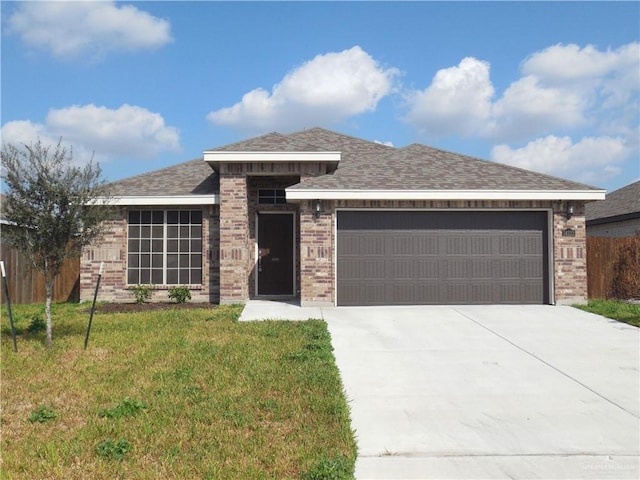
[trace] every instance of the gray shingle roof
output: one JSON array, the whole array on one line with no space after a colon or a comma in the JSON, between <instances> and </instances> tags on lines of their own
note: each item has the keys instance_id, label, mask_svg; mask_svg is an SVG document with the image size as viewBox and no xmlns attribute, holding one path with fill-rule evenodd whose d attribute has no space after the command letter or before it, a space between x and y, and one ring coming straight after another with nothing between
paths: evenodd
<instances>
[{"instance_id":1,"label":"gray shingle roof","mask_svg":"<svg viewBox=\"0 0 640 480\"><path fill-rule=\"evenodd\" d=\"M218 174L201 158L172 166L120 180L110 184L112 196L165 196L194 195L206 195L217 194L219 190Z\"/></svg>"},{"instance_id":2,"label":"gray shingle roof","mask_svg":"<svg viewBox=\"0 0 640 480\"><path fill-rule=\"evenodd\" d=\"M281 152L288 151L307 152L324 150L320 146L297 141L289 136L274 132L268 134L231 144L211 149L213 151L244 151L259 152L279 151Z\"/></svg>"},{"instance_id":3,"label":"gray shingle roof","mask_svg":"<svg viewBox=\"0 0 640 480\"><path fill-rule=\"evenodd\" d=\"M634 214L640 215L640 180L631 184L609 193L604 201L591 202L586 205L586 221L592 221Z\"/></svg>"},{"instance_id":4,"label":"gray shingle roof","mask_svg":"<svg viewBox=\"0 0 640 480\"><path fill-rule=\"evenodd\" d=\"M416 144L401 148L353 155L349 162L341 161L335 174L316 178L295 186L291 189L324 189L391 190L560 190L574 189L581 190L595 189L593 187L501 164Z\"/></svg>"},{"instance_id":5,"label":"gray shingle roof","mask_svg":"<svg viewBox=\"0 0 640 480\"><path fill-rule=\"evenodd\" d=\"M308 180L288 190L322 189L335 190L582 190L600 190L593 187L530 171L416 144L401 149L319 128L312 128L286 135L275 132L235 143L211 149L215 151L252 151L257 152L280 151L341 151L341 159L336 172ZM197 159L170 167L111 183L114 196L145 196L217 194L219 190L218 176L203 159Z\"/></svg>"}]
</instances>

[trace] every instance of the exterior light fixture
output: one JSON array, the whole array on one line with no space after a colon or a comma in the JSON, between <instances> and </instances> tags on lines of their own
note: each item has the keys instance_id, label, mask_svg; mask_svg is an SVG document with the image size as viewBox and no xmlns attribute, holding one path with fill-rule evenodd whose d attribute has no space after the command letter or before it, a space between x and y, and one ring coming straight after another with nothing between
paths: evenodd
<instances>
[{"instance_id":1,"label":"exterior light fixture","mask_svg":"<svg viewBox=\"0 0 640 480\"><path fill-rule=\"evenodd\" d=\"M571 219L574 213L574 205L569 203L567 206L567 212L566 214L567 220Z\"/></svg>"},{"instance_id":2,"label":"exterior light fixture","mask_svg":"<svg viewBox=\"0 0 640 480\"><path fill-rule=\"evenodd\" d=\"M314 211L314 215L315 219L318 219L320 217L321 211L321 204L320 200L316 200L315 205Z\"/></svg>"}]
</instances>

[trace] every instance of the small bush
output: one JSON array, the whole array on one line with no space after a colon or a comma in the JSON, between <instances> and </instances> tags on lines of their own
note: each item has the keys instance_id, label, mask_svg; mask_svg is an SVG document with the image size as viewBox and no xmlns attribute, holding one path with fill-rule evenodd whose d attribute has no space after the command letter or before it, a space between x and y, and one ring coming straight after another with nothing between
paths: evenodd
<instances>
[{"instance_id":1,"label":"small bush","mask_svg":"<svg viewBox=\"0 0 640 480\"><path fill-rule=\"evenodd\" d=\"M56 419L58 415L51 407L47 406L39 406L35 411L31 413L28 420L32 423L38 422L39 423L44 423L48 421L51 421Z\"/></svg>"},{"instance_id":2,"label":"small bush","mask_svg":"<svg viewBox=\"0 0 640 480\"><path fill-rule=\"evenodd\" d=\"M103 457L116 459L121 461L131 449L130 443L124 439L115 440L108 438L96 446L96 450L98 455Z\"/></svg>"},{"instance_id":3,"label":"small bush","mask_svg":"<svg viewBox=\"0 0 640 480\"><path fill-rule=\"evenodd\" d=\"M151 285L139 285L130 288L131 292L134 297L137 304L144 304L150 300L153 292Z\"/></svg>"},{"instance_id":4,"label":"small bush","mask_svg":"<svg viewBox=\"0 0 640 480\"><path fill-rule=\"evenodd\" d=\"M191 296L190 291L187 287L183 287L176 286L170 288L168 293L169 299L173 300L179 304L184 304L187 300L191 300Z\"/></svg>"},{"instance_id":5,"label":"small bush","mask_svg":"<svg viewBox=\"0 0 640 480\"><path fill-rule=\"evenodd\" d=\"M38 316L34 316L31 321L28 327L27 326L27 331L32 334L34 334L45 331L46 329L46 325L45 321L42 317Z\"/></svg>"},{"instance_id":6,"label":"small bush","mask_svg":"<svg viewBox=\"0 0 640 480\"><path fill-rule=\"evenodd\" d=\"M614 276L611 289L612 297L623 300L640 298L640 267L640 236L636 236L630 242L625 244L619 249L617 259L614 266Z\"/></svg>"}]
</instances>

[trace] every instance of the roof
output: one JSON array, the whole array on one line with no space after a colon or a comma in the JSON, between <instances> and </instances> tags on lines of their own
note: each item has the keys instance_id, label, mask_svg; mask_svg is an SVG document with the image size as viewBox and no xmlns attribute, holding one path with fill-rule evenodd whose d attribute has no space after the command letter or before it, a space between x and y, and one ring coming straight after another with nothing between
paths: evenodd
<instances>
[{"instance_id":1,"label":"roof","mask_svg":"<svg viewBox=\"0 0 640 480\"><path fill-rule=\"evenodd\" d=\"M120 180L109 184L110 192L116 203L131 205L140 204L149 204L148 197L153 197L153 204L165 203L169 204L176 203L186 204L201 203L215 203L219 190L218 174L201 158L199 158L161 169ZM176 201L182 198L182 202Z\"/></svg>"},{"instance_id":2,"label":"roof","mask_svg":"<svg viewBox=\"0 0 640 480\"><path fill-rule=\"evenodd\" d=\"M607 194L605 201L591 202L586 205L586 221L592 224L605 223L627 219L640 217L640 180Z\"/></svg>"},{"instance_id":3,"label":"roof","mask_svg":"<svg viewBox=\"0 0 640 480\"><path fill-rule=\"evenodd\" d=\"M228 154L241 159L240 152L253 153L256 158L270 158L269 153L282 152L284 157L305 153L309 162L321 154L330 153L340 160L326 174L287 188L288 200L353 198L470 199L593 199L604 198L604 191L590 186L493 162L417 144L401 148L393 147L320 128L312 128L289 134L275 132L204 151L204 158L227 158ZM211 167L201 158L112 183L114 197L123 199L122 204L136 199L153 197L156 203L178 197L187 203L206 197L215 203L219 194L219 179L213 168L220 162L211 161Z\"/></svg>"}]
</instances>

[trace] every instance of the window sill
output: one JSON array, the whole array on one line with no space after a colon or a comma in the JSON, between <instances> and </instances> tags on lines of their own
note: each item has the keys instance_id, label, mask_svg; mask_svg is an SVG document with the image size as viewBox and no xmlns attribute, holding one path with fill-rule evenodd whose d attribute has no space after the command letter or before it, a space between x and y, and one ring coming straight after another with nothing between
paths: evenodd
<instances>
[{"instance_id":1,"label":"window sill","mask_svg":"<svg viewBox=\"0 0 640 480\"><path fill-rule=\"evenodd\" d=\"M144 286L148 286L151 290L156 291L161 291L168 290L175 287L184 287L188 289L193 291L204 290L205 286L201 284L196 284L192 285L188 284L162 285L149 285L145 284ZM129 290L137 288L140 285L134 284L127 284L125 288Z\"/></svg>"}]
</instances>

